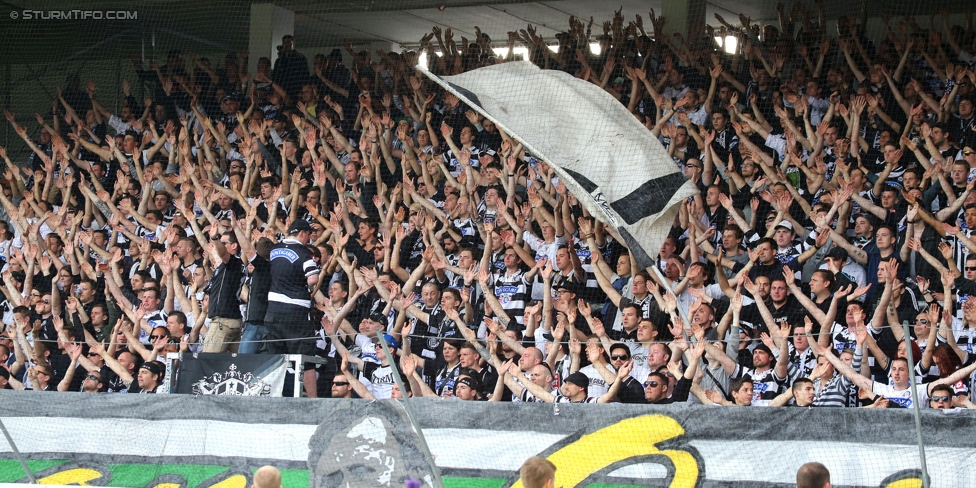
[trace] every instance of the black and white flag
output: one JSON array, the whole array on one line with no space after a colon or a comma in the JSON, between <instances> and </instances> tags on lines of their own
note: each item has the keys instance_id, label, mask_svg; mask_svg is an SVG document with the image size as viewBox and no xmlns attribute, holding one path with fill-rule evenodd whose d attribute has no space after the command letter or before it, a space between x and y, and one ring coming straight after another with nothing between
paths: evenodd
<instances>
[{"instance_id":1,"label":"black and white flag","mask_svg":"<svg viewBox=\"0 0 976 488\"><path fill-rule=\"evenodd\" d=\"M200 353L195 355L185 354L178 368L174 393L200 395L261 396L282 396L286 373L289 364L283 355L234 354Z\"/></svg>"},{"instance_id":2,"label":"black and white flag","mask_svg":"<svg viewBox=\"0 0 976 488\"><path fill-rule=\"evenodd\" d=\"M452 93L518 141L535 156L547 162L590 213L616 229L626 242L639 266L650 267L671 228L681 202L697 193L694 185L683 176L658 140L619 102L598 86L557 70L544 70L528 62L508 62L442 78L418 67L428 77Z\"/></svg>"}]
</instances>

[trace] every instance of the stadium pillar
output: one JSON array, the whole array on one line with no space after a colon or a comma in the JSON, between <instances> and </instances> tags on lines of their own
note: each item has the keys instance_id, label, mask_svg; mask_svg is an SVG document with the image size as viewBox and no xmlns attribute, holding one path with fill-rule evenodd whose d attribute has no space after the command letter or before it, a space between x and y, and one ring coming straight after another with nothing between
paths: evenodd
<instances>
[{"instance_id":1,"label":"stadium pillar","mask_svg":"<svg viewBox=\"0 0 976 488\"><path fill-rule=\"evenodd\" d=\"M689 34L692 30L691 28L696 25L703 27L705 22L706 0L663 0L662 10L661 15L665 16L667 20L664 30L667 35L672 35L677 32L682 34L687 39L689 39Z\"/></svg>"},{"instance_id":2,"label":"stadium pillar","mask_svg":"<svg viewBox=\"0 0 976 488\"><path fill-rule=\"evenodd\" d=\"M278 56L278 48L284 35L294 34L294 23L295 16L294 11L279 7L271 3L251 4L249 40L249 63L248 70L253 76L257 71L257 62L260 57L269 57L273 65Z\"/></svg>"}]
</instances>

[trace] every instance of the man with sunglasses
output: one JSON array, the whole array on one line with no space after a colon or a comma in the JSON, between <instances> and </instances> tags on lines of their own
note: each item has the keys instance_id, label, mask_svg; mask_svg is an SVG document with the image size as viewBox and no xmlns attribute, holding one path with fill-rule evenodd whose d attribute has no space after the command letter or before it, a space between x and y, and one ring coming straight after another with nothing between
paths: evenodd
<instances>
[{"instance_id":1,"label":"man with sunglasses","mask_svg":"<svg viewBox=\"0 0 976 488\"><path fill-rule=\"evenodd\" d=\"M88 373L82 384L81 391L87 393L97 393L102 392L105 385L102 380L102 373L97 370ZM89 351L89 355L94 354ZM95 356L99 356L96 353Z\"/></svg>"},{"instance_id":2,"label":"man with sunglasses","mask_svg":"<svg viewBox=\"0 0 976 488\"><path fill-rule=\"evenodd\" d=\"M682 374L681 369L681 359L677 358L668 364L666 369L650 373L643 384L646 403L659 404L683 403L687 401L690 393L693 379L697 371L698 365L706 347L706 342L702 341L688 351L689 364ZM669 377L677 378L672 389ZM626 381L622 386L626 386Z\"/></svg>"},{"instance_id":3,"label":"man with sunglasses","mask_svg":"<svg viewBox=\"0 0 976 488\"><path fill-rule=\"evenodd\" d=\"M641 404L649 402L645 397L645 392L644 385L635 378L635 371L631 371L629 375L623 379L617 395L617 400L622 403L632 403ZM617 342L611 345L609 349L610 351L611 364L615 371L620 369L631 360L630 348L625 344Z\"/></svg>"},{"instance_id":4,"label":"man with sunglasses","mask_svg":"<svg viewBox=\"0 0 976 488\"><path fill-rule=\"evenodd\" d=\"M824 348L811 344L817 353L822 355L833 365L837 372L848 378L851 382L863 390L869 391L903 407L912 408L913 400L911 390L914 386L918 400L926 404L932 396L938 396L934 393L940 385L951 385L969 376L976 368L976 362L954 372L950 375L933 382L911 384L908 367L908 361L904 358L897 358L892 360L890 366L890 380L889 384L880 383L867 378L832 354L824 354Z\"/></svg>"},{"instance_id":5,"label":"man with sunglasses","mask_svg":"<svg viewBox=\"0 0 976 488\"><path fill-rule=\"evenodd\" d=\"M38 365L28 370L28 375L32 389L36 391L56 391L57 385L54 375L53 369L48 365L44 364L42 365Z\"/></svg>"},{"instance_id":6,"label":"man with sunglasses","mask_svg":"<svg viewBox=\"0 0 976 488\"><path fill-rule=\"evenodd\" d=\"M947 410L955 408L953 404L954 396L951 388L947 385L938 385L932 389L929 399L929 407L934 409Z\"/></svg>"},{"instance_id":7,"label":"man with sunglasses","mask_svg":"<svg viewBox=\"0 0 976 488\"><path fill-rule=\"evenodd\" d=\"M353 392L354 390L342 371L338 371L334 373L334 378L331 384L331 398L353 398Z\"/></svg>"}]
</instances>

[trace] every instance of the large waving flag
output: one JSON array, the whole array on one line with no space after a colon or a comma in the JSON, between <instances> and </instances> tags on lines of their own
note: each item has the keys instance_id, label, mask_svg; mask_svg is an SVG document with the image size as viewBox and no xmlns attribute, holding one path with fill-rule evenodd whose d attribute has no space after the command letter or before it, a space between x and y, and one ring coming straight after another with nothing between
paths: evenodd
<instances>
[{"instance_id":1,"label":"large waving flag","mask_svg":"<svg viewBox=\"0 0 976 488\"><path fill-rule=\"evenodd\" d=\"M682 200L694 195L696 188L679 171L661 144L621 103L597 86L557 70L543 70L528 62L509 62L467 72L458 76L440 77L422 68L417 68L524 145L526 149L552 166L560 178L592 215L613 226L623 238L641 267L650 267L669 232Z\"/></svg>"}]
</instances>

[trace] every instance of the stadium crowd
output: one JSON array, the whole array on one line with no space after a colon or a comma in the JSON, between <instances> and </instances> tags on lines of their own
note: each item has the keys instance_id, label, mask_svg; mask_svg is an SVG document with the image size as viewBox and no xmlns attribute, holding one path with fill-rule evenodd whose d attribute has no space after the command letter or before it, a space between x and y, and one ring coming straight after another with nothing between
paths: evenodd
<instances>
[{"instance_id":1,"label":"stadium crowd","mask_svg":"<svg viewBox=\"0 0 976 488\"><path fill-rule=\"evenodd\" d=\"M12 113L4 113L31 152L23 162L4 158L0 218L4 336L0 343L0 386L16 389L151 393L163 391L165 355L172 352L297 353L329 359L304 365L307 396L383 398L419 395L495 401L674 403L769 406L906 407L913 403L908 373L915 371L918 401L931 408L973 408L971 374L976 368L976 252L976 130L973 26L950 26L944 12L925 29L914 18L886 19L883 39L868 38L864 19L841 17L830 34L822 7L797 4L788 12L780 5L780 25L756 25L743 15L738 26L716 16L721 28L695 27L686 35L662 36L666 19L650 14L648 33L640 16L629 22L619 12L601 26L572 17L554 52L531 26L507 36L508 56L496 56L487 33L469 41L437 28L421 40L421 51L358 53L350 44L308 62L286 35L277 60L258 59L256 73L247 73L248 52L231 53L221 65L173 49L162 66L135 64L142 101L124 80L124 99L114 112L99 102L99 86L59 90L34 139ZM433 73L450 75L515 60L517 43L528 48L528 61L600 86L643 122L700 192L685 202L651 268L640 269L615 229L593 218L548 165L486 119L413 69L422 55ZM735 35L739 47L730 55L715 40ZM397 358L389 358L377 340L382 335Z\"/></svg>"}]
</instances>

